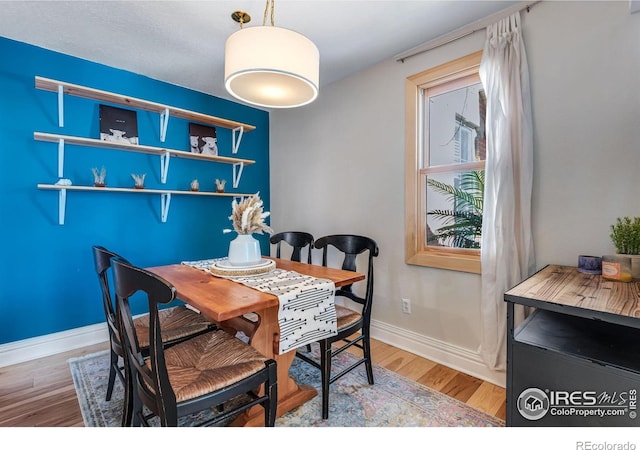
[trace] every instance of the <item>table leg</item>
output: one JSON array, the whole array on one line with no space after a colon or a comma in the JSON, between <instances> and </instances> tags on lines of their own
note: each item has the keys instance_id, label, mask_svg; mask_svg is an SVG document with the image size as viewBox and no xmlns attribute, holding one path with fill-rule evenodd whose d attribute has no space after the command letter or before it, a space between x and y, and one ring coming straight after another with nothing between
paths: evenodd
<instances>
[{"instance_id":1,"label":"table leg","mask_svg":"<svg viewBox=\"0 0 640 450\"><path fill-rule=\"evenodd\" d=\"M277 409L277 417L305 403L317 395L316 389L308 385L299 385L290 377L289 372L295 353L295 349L282 355L278 354L279 335L278 314L278 309L275 307L256 312L260 319L256 329L249 343L257 350L267 357L274 359L277 363L278 404ZM262 407L256 406L247 411L236 419L231 426L262 426L264 422L264 411ZM233 321L229 321L230 326Z\"/></svg>"}]
</instances>

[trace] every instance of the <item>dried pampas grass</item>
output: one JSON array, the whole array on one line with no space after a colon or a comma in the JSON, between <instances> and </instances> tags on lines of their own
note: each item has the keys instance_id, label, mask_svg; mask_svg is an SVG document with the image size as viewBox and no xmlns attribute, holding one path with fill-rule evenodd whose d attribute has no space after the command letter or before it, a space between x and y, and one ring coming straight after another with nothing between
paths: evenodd
<instances>
[{"instance_id":1,"label":"dried pampas grass","mask_svg":"<svg viewBox=\"0 0 640 450\"><path fill-rule=\"evenodd\" d=\"M239 234L251 234L256 233L261 234L264 232L270 234L274 232L263 220L271 214L268 212L263 212L263 203L259 196L259 193L256 194L243 200L239 203L234 199L232 203L232 215L228 217L232 221L234 230Z\"/></svg>"}]
</instances>

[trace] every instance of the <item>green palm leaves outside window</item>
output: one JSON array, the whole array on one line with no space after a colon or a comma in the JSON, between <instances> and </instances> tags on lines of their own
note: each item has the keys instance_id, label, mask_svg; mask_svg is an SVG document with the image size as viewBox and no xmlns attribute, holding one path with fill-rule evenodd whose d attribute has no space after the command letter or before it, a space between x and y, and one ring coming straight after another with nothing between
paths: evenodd
<instances>
[{"instance_id":1,"label":"green palm leaves outside window","mask_svg":"<svg viewBox=\"0 0 640 450\"><path fill-rule=\"evenodd\" d=\"M479 249L482 226L485 174L484 170L460 173L458 187L429 178L427 182L434 190L444 195L452 205L452 209L437 209L426 212L428 216L434 217L443 225L428 235L427 245L436 245L459 248Z\"/></svg>"}]
</instances>

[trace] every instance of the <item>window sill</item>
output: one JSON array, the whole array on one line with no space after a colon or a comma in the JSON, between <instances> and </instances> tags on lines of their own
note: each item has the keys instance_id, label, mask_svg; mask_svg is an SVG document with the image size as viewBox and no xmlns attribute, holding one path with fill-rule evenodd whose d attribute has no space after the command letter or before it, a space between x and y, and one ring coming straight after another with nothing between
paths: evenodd
<instances>
[{"instance_id":1,"label":"window sill","mask_svg":"<svg viewBox=\"0 0 640 450\"><path fill-rule=\"evenodd\" d=\"M407 264L444 269L449 270L481 274L481 268L480 251L464 250L459 251L448 249L446 251L438 250L430 250L412 254L407 256L405 261Z\"/></svg>"}]
</instances>

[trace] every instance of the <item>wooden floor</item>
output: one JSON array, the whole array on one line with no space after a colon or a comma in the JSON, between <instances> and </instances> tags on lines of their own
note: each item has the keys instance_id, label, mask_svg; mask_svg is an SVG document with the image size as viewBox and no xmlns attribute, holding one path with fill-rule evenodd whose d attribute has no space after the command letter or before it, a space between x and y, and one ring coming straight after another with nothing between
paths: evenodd
<instances>
[{"instance_id":1,"label":"wooden floor","mask_svg":"<svg viewBox=\"0 0 640 450\"><path fill-rule=\"evenodd\" d=\"M105 343L12 366L0 368L0 426L83 427L83 421L67 361L71 357L80 356L108 348ZM499 418L504 419L506 413L505 392L503 388L462 373L379 341L372 340L372 352L374 363L466 403Z\"/></svg>"}]
</instances>

